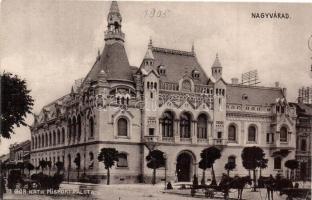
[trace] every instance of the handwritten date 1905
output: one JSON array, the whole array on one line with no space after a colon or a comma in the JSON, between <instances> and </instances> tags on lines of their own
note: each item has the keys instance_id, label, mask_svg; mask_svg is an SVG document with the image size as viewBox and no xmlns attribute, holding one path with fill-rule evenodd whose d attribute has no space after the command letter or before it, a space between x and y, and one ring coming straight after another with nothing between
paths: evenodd
<instances>
[{"instance_id":1,"label":"handwritten date 1905","mask_svg":"<svg viewBox=\"0 0 312 200\"><path fill-rule=\"evenodd\" d=\"M144 17L155 18L153 17L162 18L167 17L169 15L170 11L169 9L158 9L153 8L149 9L146 9L145 12Z\"/></svg>"}]
</instances>

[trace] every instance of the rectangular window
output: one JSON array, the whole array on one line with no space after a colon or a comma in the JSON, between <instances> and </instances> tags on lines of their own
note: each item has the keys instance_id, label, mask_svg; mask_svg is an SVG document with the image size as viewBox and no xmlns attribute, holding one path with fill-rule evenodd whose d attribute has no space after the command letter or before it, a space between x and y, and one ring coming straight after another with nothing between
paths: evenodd
<instances>
[{"instance_id":1,"label":"rectangular window","mask_svg":"<svg viewBox=\"0 0 312 200\"><path fill-rule=\"evenodd\" d=\"M220 139L222 138L222 132L218 132L217 134L217 138Z\"/></svg>"},{"instance_id":2,"label":"rectangular window","mask_svg":"<svg viewBox=\"0 0 312 200\"><path fill-rule=\"evenodd\" d=\"M270 143L270 133L267 133L266 136L266 142L269 143Z\"/></svg>"},{"instance_id":3,"label":"rectangular window","mask_svg":"<svg viewBox=\"0 0 312 200\"><path fill-rule=\"evenodd\" d=\"M306 141L307 140L303 139L301 141L301 151L306 151Z\"/></svg>"},{"instance_id":4,"label":"rectangular window","mask_svg":"<svg viewBox=\"0 0 312 200\"><path fill-rule=\"evenodd\" d=\"M274 169L281 169L281 158L279 157L275 157L274 160Z\"/></svg>"},{"instance_id":5,"label":"rectangular window","mask_svg":"<svg viewBox=\"0 0 312 200\"><path fill-rule=\"evenodd\" d=\"M128 154L122 153L120 154L119 154L118 158L117 167L128 167L127 155Z\"/></svg>"},{"instance_id":6,"label":"rectangular window","mask_svg":"<svg viewBox=\"0 0 312 200\"><path fill-rule=\"evenodd\" d=\"M154 128L149 128L149 135L152 136L154 135Z\"/></svg>"}]
</instances>

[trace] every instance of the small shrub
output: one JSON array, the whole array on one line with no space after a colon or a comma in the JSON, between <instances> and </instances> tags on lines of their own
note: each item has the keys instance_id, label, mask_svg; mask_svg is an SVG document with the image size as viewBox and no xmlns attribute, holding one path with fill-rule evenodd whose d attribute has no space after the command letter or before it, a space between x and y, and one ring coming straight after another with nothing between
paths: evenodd
<instances>
[{"instance_id":1,"label":"small shrub","mask_svg":"<svg viewBox=\"0 0 312 200\"><path fill-rule=\"evenodd\" d=\"M169 190L172 190L173 188L171 182L169 181L167 185L167 189Z\"/></svg>"}]
</instances>

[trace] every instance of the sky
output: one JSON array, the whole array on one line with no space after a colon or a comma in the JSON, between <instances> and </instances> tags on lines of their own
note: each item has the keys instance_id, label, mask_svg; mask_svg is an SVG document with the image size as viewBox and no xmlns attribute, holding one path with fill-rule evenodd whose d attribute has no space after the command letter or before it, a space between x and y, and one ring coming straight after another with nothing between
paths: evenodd
<instances>
[{"instance_id":1,"label":"sky","mask_svg":"<svg viewBox=\"0 0 312 200\"><path fill-rule=\"evenodd\" d=\"M257 69L262 86L273 86L277 80L281 86L287 88L288 101L296 101L299 87L312 85L312 79L310 73L312 52L308 48L308 40L312 34L312 4L268 3L230 3L196 2L118 2L121 14L123 18L122 29L126 36L125 45L130 64L134 66L140 65L146 51L149 39L152 38L154 46L190 51L193 44L199 62L208 76L211 76L210 69L217 53L223 67L223 77L228 82L234 77L240 78L242 73ZM38 113L43 106L69 92L74 80L84 77L91 68L96 58L98 50L102 51L104 44L104 33L107 23L106 19L111 2L103 1L81 1L1 0L1 6L0 55L1 71L8 71L18 75L27 81L27 85L35 101L33 112ZM20 142L30 138L30 130L26 127L15 128L15 133L10 140L2 139L0 146L0 155L8 152L9 145L15 142ZM290 19L256 19L251 17L251 13L275 13L289 13ZM30 114L26 119L29 125L33 123L33 118Z\"/></svg>"}]
</instances>

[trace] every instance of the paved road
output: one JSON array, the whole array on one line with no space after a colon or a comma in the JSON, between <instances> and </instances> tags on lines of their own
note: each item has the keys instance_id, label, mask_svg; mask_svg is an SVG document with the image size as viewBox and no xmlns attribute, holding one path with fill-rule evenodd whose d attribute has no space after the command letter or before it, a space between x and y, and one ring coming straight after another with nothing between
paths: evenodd
<instances>
[{"instance_id":1,"label":"paved road","mask_svg":"<svg viewBox=\"0 0 312 200\"><path fill-rule=\"evenodd\" d=\"M203 199L203 197L192 198L189 191L183 191L175 190L179 193L185 193L185 195L181 194L169 194L163 192L163 185L155 185L155 186L144 184L129 184L125 185L97 185L95 190L93 195L88 196L76 195L48 195L50 196L34 194L33 195L17 194L5 194L4 199L17 200L56 200L60 199L69 200L76 200L80 199L85 200L144 200L148 199L153 200L180 200ZM266 195L266 191L262 190L257 192L251 192L251 189L245 189L243 195L243 199L254 200L267 200ZM79 191L79 185L75 184L62 184L60 189L75 191ZM285 200L287 196L279 196L278 193L274 193L274 200ZM234 191L230 194L230 198L236 198L238 192ZM95 188L91 184L91 187ZM217 199L221 198L214 198Z\"/></svg>"}]
</instances>

